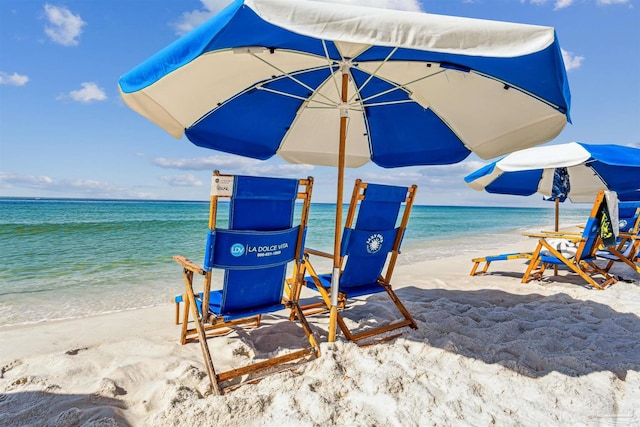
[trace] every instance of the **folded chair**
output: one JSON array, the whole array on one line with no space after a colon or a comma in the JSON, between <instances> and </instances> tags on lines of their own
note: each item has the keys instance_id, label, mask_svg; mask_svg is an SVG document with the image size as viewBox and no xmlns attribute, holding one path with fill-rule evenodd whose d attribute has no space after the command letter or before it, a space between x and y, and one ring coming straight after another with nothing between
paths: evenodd
<instances>
[{"instance_id":1,"label":"folded chair","mask_svg":"<svg viewBox=\"0 0 640 427\"><path fill-rule=\"evenodd\" d=\"M533 253L531 252L521 252L517 253L512 253L493 255L483 257L473 258L472 261L474 264L471 269L470 276L474 276L480 274L485 274L487 271L491 263L495 261L502 261L518 259L532 259ZM478 272L478 268L483 262L484 264Z\"/></svg>"},{"instance_id":2,"label":"folded chair","mask_svg":"<svg viewBox=\"0 0 640 427\"><path fill-rule=\"evenodd\" d=\"M341 243L341 259L339 285L339 312L337 318L338 325L347 339L362 344L364 340L406 326L416 329L417 324L391 287L391 279L418 186L404 187L370 184L356 180L345 224L344 234ZM347 326L342 315L344 311L347 299L369 295L380 292L386 292L400 312L404 319L385 325L353 334ZM322 299L320 303L303 306L303 310L310 313L316 313L319 306L323 312L331 307L331 274L318 274L310 261L310 254L333 259L333 255L307 248L305 252L305 261L303 266L309 274L303 282L308 288L318 291ZM400 224L396 226L403 203L405 205ZM296 300L300 297L287 288L289 295ZM392 339L401 334L396 334L376 341L384 341Z\"/></svg>"},{"instance_id":3,"label":"folded chair","mask_svg":"<svg viewBox=\"0 0 640 427\"><path fill-rule=\"evenodd\" d=\"M596 265L597 253L599 247L608 236L603 239L603 232L608 231L606 219L608 215L607 204L604 191L600 191L597 196L583 232L579 240L576 255L570 258L565 257L559 250L544 237L540 239L525 273L522 279L522 283L526 283L532 280L540 280L547 266L553 265L565 266L578 275L588 283L597 289L603 289L611 284L616 283L616 279L601 268ZM550 235L554 238L560 238L562 234L554 233ZM593 276L601 275L602 279L599 283ZM569 238L575 238L572 233Z\"/></svg>"},{"instance_id":4,"label":"folded chair","mask_svg":"<svg viewBox=\"0 0 640 427\"><path fill-rule=\"evenodd\" d=\"M293 278L288 284L296 291L302 280L301 260L313 182L311 177L303 180L224 175L215 170L213 178L208 230L203 268L180 255L172 257L182 266L186 293L175 300L185 302L181 339L182 343L197 339L199 341L213 392L220 394L243 383L230 384L231 380L247 375L252 376L248 381L255 381L272 371L286 369L291 362L318 357L320 352L317 340L295 298L282 299L288 264L293 263ZM259 327L261 315L285 309L293 310L309 341L309 347L267 360L224 372L216 372L207 342L207 333L226 332L240 324L249 323ZM228 228L216 227L218 202L222 199L229 199ZM212 272L215 268L221 270L221 290L212 290ZM293 226L294 211L298 199L302 199L299 225ZM197 294L194 287L194 275L203 275L203 292ZM195 327L191 330L187 329L190 316Z\"/></svg>"}]
</instances>

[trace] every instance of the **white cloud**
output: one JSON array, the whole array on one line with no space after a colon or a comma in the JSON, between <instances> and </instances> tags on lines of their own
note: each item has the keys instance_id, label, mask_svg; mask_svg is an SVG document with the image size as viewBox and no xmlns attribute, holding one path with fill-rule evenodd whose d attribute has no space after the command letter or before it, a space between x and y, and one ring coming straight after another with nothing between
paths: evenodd
<instances>
[{"instance_id":1,"label":"white cloud","mask_svg":"<svg viewBox=\"0 0 640 427\"><path fill-rule=\"evenodd\" d=\"M78 39L82 31L82 27L86 25L79 15L75 15L68 9L64 7L53 6L48 3L44 5L45 12L49 25L45 25L45 33L55 42L64 46L77 46L79 42Z\"/></svg>"},{"instance_id":2,"label":"white cloud","mask_svg":"<svg viewBox=\"0 0 640 427\"><path fill-rule=\"evenodd\" d=\"M597 4L600 5L604 5L621 4L625 4L629 3L629 0L597 0Z\"/></svg>"},{"instance_id":3,"label":"white cloud","mask_svg":"<svg viewBox=\"0 0 640 427\"><path fill-rule=\"evenodd\" d=\"M20 75L16 73L10 74L4 72L0 72L0 84L3 84L15 86L23 86L29 81L29 77L24 75Z\"/></svg>"},{"instance_id":4,"label":"white cloud","mask_svg":"<svg viewBox=\"0 0 640 427\"><path fill-rule=\"evenodd\" d=\"M70 188L80 190L87 193L92 193L99 192L97 193L108 192L116 189L116 187L109 183L94 180L84 179L73 179L69 180L62 180L57 183L58 186L64 188Z\"/></svg>"},{"instance_id":5,"label":"white cloud","mask_svg":"<svg viewBox=\"0 0 640 427\"><path fill-rule=\"evenodd\" d=\"M554 0L554 10L559 10L571 6L575 3L575 0ZM630 0L596 0L596 4L599 6L604 6L616 4L628 4ZM530 4L541 6L547 4L550 0L530 0ZM528 2L525 0L521 0L520 3L525 4Z\"/></svg>"},{"instance_id":6,"label":"white cloud","mask_svg":"<svg viewBox=\"0 0 640 427\"><path fill-rule=\"evenodd\" d=\"M0 172L0 188L7 189L16 188L38 189L37 195L51 194L62 195L66 197L116 198L146 199L155 197L152 194L123 187L107 182L88 179L68 179L56 180L48 176L24 175Z\"/></svg>"},{"instance_id":7,"label":"white cloud","mask_svg":"<svg viewBox=\"0 0 640 427\"><path fill-rule=\"evenodd\" d=\"M449 165L440 165L408 167L386 170L377 169L365 171L359 171L356 177L368 182L373 182L392 185L410 185L415 184L424 190L417 192L421 193L427 189L450 190L455 189L464 191L467 187L464 181L464 177L485 165L487 162L469 160ZM353 175L349 170L348 174ZM347 180L352 178L350 175Z\"/></svg>"},{"instance_id":8,"label":"white cloud","mask_svg":"<svg viewBox=\"0 0 640 427\"><path fill-rule=\"evenodd\" d=\"M201 0L203 8L198 10L194 10L189 12L184 12L177 22L173 24L176 30L176 34L182 35L188 32L204 22L212 16L220 11L230 4L232 0Z\"/></svg>"},{"instance_id":9,"label":"white cloud","mask_svg":"<svg viewBox=\"0 0 640 427\"><path fill-rule=\"evenodd\" d=\"M570 6L573 4L574 0L558 0L555 2L554 9L555 10L557 10L565 8Z\"/></svg>"},{"instance_id":10,"label":"white cloud","mask_svg":"<svg viewBox=\"0 0 640 427\"><path fill-rule=\"evenodd\" d=\"M86 103L90 103L94 101L102 101L108 99L103 89L99 87L96 83L90 82L81 82L82 89L77 90L73 90L67 95L62 95L57 98L60 99L65 99L69 98L75 101Z\"/></svg>"},{"instance_id":11,"label":"white cloud","mask_svg":"<svg viewBox=\"0 0 640 427\"><path fill-rule=\"evenodd\" d=\"M171 186L186 187L199 187L203 185L203 182L195 177L194 175L190 174L184 174L182 175L168 176L164 176L160 177L161 180Z\"/></svg>"},{"instance_id":12,"label":"white cloud","mask_svg":"<svg viewBox=\"0 0 640 427\"><path fill-rule=\"evenodd\" d=\"M438 165L423 167L420 168L420 173L426 176L453 177L463 177L487 164L488 162L471 160L449 165Z\"/></svg>"},{"instance_id":13,"label":"white cloud","mask_svg":"<svg viewBox=\"0 0 640 427\"><path fill-rule=\"evenodd\" d=\"M241 171L241 173L260 176L266 176L264 175L283 177L298 177L308 173L315 168L311 165L303 164L289 164L273 165L265 163L260 163L262 164Z\"/></svg>"},{"instance_id":14,"label":"white cloud","mask_svg":"<svg viewBox=\"0 0 640 427\"><path fill-rule=\"evenodd\" d=\"M236 156L216 155L204 158L178 159L156 158L151 161L158 166L169 169L190 170L211 170L218 169L231 170L248 169L255 165L258 165L262 161Z\"/></svg>"},{"instance_id":15,"label":"white cloud","mask_svg":"<svg viewBox=\"0 0 640 427\"><path fill-rule=\"evenodd\" d=\"M561 48L561 51L566 70L569 71L580 67L582 63L585 58L582 56L575 55L571 52L565 50Z\"/></svg>"},{"instance_id":16,"label":"white cloud","mask_svg":"<svg viewBox=\"0 0 640 427\"><path fill-rule=\"evenodd\" d=\"M33 176L23 175L4 173L0 173L0 188L10 188L15 185L20 187L35 188L45 188L51 186L53 183L53 179L47 176Z\"/></svg>"},{"instance_id":17,"label":"white cloud","mask_svg":"<svg viewBox=\"0 0 640 427\"><path fill-rule=\"evenodd\" d=\"M312 165L294 164L275 164L259 160L230 155L215 155L204 158L178 159L156 158L151 161L156 165L168 169L189 170L200 171L204 170L211 171L218 169L228 173L264 176L285 176L290 177L303 175L314 169Z\"/></svg>"}]
</instances>

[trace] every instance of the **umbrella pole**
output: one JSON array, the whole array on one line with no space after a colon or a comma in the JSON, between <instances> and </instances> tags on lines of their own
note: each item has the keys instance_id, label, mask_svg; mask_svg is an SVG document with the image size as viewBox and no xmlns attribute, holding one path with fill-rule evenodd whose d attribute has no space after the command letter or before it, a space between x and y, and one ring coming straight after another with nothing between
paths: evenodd
<instances>
[{"instance_id":1,"label":"umbrella pole","mask_svg":"<svg viewBox=\"0 0 640 427\"><path fill-rule=\"evenodd\" d=\"M342 223L343 187L344 179L346 135L348 113L346 106L348 91L348 67L343 65L342 74L342 99L343 105L340 110L340 128L338 160L337 194L336 207L336 217L334 243L333 267L331 285L331 303L328 336L328 342L335 342L336 336L337 311L340 270L341 237Z\"/></svg>"},{"instance_id":2,"label":"umbrella pole","mask_svg":"<svg viewBox=\"0 0 640 427\"><path fill-rule=\"evenodd\" d=\"M557 196L555 199L555 232L559 231L559 199ZM557 276L558 274L558 266L554 264L554 275Z\"/></svg>"}]
</instances>

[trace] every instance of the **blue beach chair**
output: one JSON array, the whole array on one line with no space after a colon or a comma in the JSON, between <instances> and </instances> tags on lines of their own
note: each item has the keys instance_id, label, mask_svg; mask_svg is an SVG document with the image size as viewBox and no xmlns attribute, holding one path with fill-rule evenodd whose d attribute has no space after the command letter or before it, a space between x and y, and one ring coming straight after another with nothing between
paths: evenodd
<instances>
[{"instance_id":1,"label":"blue beach chair","mask_svg":"<svg viewBox=\"0 0 640 427\"><path fill-rule=\"evenodd\" d=\"M616 262L623 262L635 272L640 273L640 265L637 264L640 251L640 201L635 201L631 202L619 202L618 207L620 235L616 248L608 248L600 250L596 253L598 257L608 261L607 265L603 268L608 273Z\"/></svg>"},{"instance_id":2,"label":"blue beach chair","mask_svg":"<svg viewBox=\"0 0 640 427\"><path fill-rule=\"evenodd\" d=\"M302 279L300 266L313 182L311 177L303 180L223 175L215 170L213 178L208 232L203 268L179 255L173 258L182 266L186 293L176 298L176 302L185 301L181 339L182 344L197 338L200 344L213 391L217 394L240 384L224 385L235 378L284 369L289 362L318 357L320 353L318 343L296 300L291 298L283 301L283 292L288 266L293 261L293 280L289 280L289 286L297 287ZM261 315L285 309L294 311L308 339L310 346L284 355L220 373L216 373L207 342L207 332L226 332L239 325L250 322L259 327ZM216 228L216 215L219 199L229 198L229 211L228 228ZM213 269L223 270L222 290L211 290ZM204 276L203 293L194 292L194 278L196 274ZM303 202L298 226L293 226L295 205L299 198ZM189 315L193 319L194 329L188 329Z\"/></svg>"},{"instance_id":3,"label":"blue beach chair","mask_svg":"<svg viewBox=\"0 0 640 427\"><path fill-rule=\"evenodd\" d=\"M345 223L345 227L341 245L341 272L339 281L340 309L343 313L347 299L360 297L382 292L386 292L402 315L403 319L392 323L352 334L340 312L337 317L338 325L347 339L357 343L377 335L407 326L416 329L417 324L391 287L391 279L418 186L404 187L370 184L356 180L352 197ZM303 306L303 310L310 313L327 310L331 306L330 298L331 274L318 274L309 259L309 254L333 259L332 254L306 248L304 267L309 273L304 282L307 287L319 292L323 301ZM403 203L405 204L400 225L396 226ZM397 334L378 341L393 339L401 334ZM300 295L293 294L296 300Z\"/></svg>"},{"instance_id":4,"label":"blue beach chair","mask_svg":"<svg viewBox=\"0 0 640 427\"><path fill-rule=\"evenodd\" d=\"M640 201L622 201L618 203L619 231L630 235L637 235L640 224ZM625 262L635 270L640 268L629 262L638 251L637 247L640 243L635 243L632 237L628 237L619 240L619 244L616 250L623 254L622 258L614 254L609 250L602 250L597 252L598 257L610 260L604 270L608 272L612 266L614 262L619 261ZM505 261L519 259L525 259L530 260L533 256L533 252L515 252L503 254L485 256L472 259L473 264L470 274L472 276L486 273L491 263L495 261ZM547 237L570 238L574 241L578 240L581 236L563 232L544 231L543 233L526 234L532 237L536 237L540 234L547 234ZM483 262L484 264L481 269L478 269Z\"/></svg>"},{"instance_id":5,"label":"blue beach chair","mask_svg":"<svg viewBox=\"0 0 640 427\"><path fill-rule=\"evenodd\" d=\"M637 229L640 216L640 201L620 201L618 204L619 226L621 232L633 233L633 230Z\"/></svg>"},{"instance_id":6,"label":"blue beach chair","mask_svg":"<svg viewBox=\"0 0 640 427\"><path fill-rule=\"evenodd\" d=\"M525 273L522 279L522 283L526 283L532 280L540 280L543 276L545 269L550 265L567 267L591 285L597 289L603 289L617 281L615 277L611 276L608 272L596 265L597 252L603 241L602 233L605 222L602 216L606 215L607 207L604 191L599 191L581 237L577 241L577 251L574 257L568 258L559 251L556 246L549 243L544 237L540 239ZM553 233L548 237L562 238L561 233ZM594 279L599 274L602 278L599 282ZM568 238L574 238L574 235L569 235Z\"/></svg>"}]
</instances>

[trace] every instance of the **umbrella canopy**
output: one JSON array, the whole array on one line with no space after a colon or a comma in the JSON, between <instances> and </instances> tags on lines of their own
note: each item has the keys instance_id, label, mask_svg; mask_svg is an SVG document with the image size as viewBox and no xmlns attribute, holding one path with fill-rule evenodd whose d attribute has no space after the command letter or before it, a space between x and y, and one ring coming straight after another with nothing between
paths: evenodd
<instances>
[{"instance_id":1,"label":"umbrella canopy","mask_svg":"<svg viewBox=\"0 0 640 427\"><path fill-rule=\"evenodd\" d=\"M118 84L124 103L177 138L185 136L198 146L258 159L267 159L277 154L288 162L338 166L333 280L338 279L344 167L357 167L371 161L383 167L458 163L473 152L485 159L552 140L568 122L570 95L560 48L553 28L298 0L237 0L214 17L122 76ZM333 287L329 341L334 340L337 285Z\"/></svg>"},{"instance_id":2,"label":"umbrella canopy","mask_svg":"<svg viewBox=\"0 0 640 427\"><path fill-rule=\"evenodd\" d=\"M571 142L572 143L530 148L514 152L497 161L491 163L466 176L464 181L474 189L491 193L529 196L537 192L542 194L545 199L555 201L555 231L559 231L559 203L568 197L573 202L592 202L599 190L612 190L619 194L622 200L633 200L640 188L640 149L609 144L605 145L596 145ZM609 218L618 218L618 203L608 200ZM614 235L618 235L618 225L617 220L612 224ZM557 267L553 268L557 275Z\"/></svg>"},{"instance_id":3,"label":"umbrella canopy","mask_svg":"<svg viewBox=\"0 0 640 427\"><path fill-rule=\"evenodd\" d=\"M554 139L567 123L570 96L560 49L554 28L297 0L237 0L225 10L123 76L118 84L125 103L179 139L185 133L195 145L263 160L277 154L289 162L337 166L340 115L349 115L345 167L359 167L370 160L383 167L456 163L472 152L487 159ZM342 101L342 72L349 73L347 100Z\"/></svg>"},{"instance_id":4,"label":"umbrella canopy","mask_svg":"<svg viewBox=\"0 0 640 427\"><path fill-rule=\"evenodd\" d=\"M569 143L530 148L512 153L475 171L464 178L465 182L474 189L491 193L529 196L537 192L547 197L557 196L563 201L561 191L554 193L554 176L557 185L559 175L565 175L564 196L575 202L591 202L599 190L611 190L617 192L623 200L640 190L640 149L610 144L597 145L573 142Z\"/></svg>"}]
</instances>

